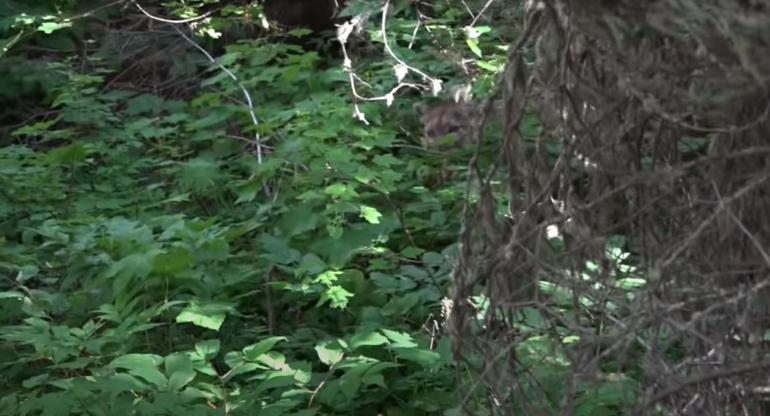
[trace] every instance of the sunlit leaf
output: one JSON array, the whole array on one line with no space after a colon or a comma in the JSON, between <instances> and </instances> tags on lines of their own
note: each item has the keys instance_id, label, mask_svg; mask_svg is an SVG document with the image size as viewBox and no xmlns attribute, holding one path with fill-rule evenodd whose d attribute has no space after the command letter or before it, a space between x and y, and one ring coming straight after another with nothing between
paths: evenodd
<instances>
[{"instance_id":1,"label":"sunlit leaf","mask_svg":"<svg viewBox=\"0 0 770 416\"><path fill-rule=\"evenodd\" d=\"M67 28L72 26L72 22L68 21L50 21L42 23L38 26L38 30L46 34L50 34L60 29Z\"/></svg>"},{"instance_id":2,"label":"sunlit leaf","mask_svg":"<svg viewBox=\"0 0 770 416\"><path fill-rule=\"evenodd\" d=\"M365 219L368 222L372 224L379 224L379 218L383 215L375 208L363 205L360 207L361 211L361 217Z\"/></svg>"},{"instance_id":3,"label":"sunlit leaf","mask_svg":"<svg viewBox=\"0 0 770 416\"><path fill-rule=\"evenodd\" d=\"M216 303L209 303L203 304L196 302L191 302L185 309L180 312L176 319L176 323L191 323L198 326L218 331L225 319L226 315L232 308L228 305Z\"/></svg>"},{"instance_id":4,"label":"sunlit leaf","mask_svg":"<svg viewBox=\"0 0 770 416\"><path fill-rule=\"evenodd\" d=\"M325 290L322 294L317 304L319 306L324 304L328 302L332 308L342 309L346 307L349 301L354 295L354 294L339 286L332 286Z\"/></svg>"},{"instance_id":5,"label":"sunlit leaf","mask_svg":"<svg viewBox=\"0 0 770 416\"><path fill-rule=\"evenodd\" d=\"M641 278L627 277L629 278L623 278L618 280L616 284L619 288L625 289L627 290L638 289L646 285L647 281Z\"/></svg>"},{"instance_id":6,"label":"sunlit leaf","mask_svg":"<svg viewBox=\"0 0 770 416\"><path fill-rule=\"evenodd\" d=\"M245 358L252 361L257 360L261 356L269 351L279 342L288 340L286 337L269 337L243 349L243 353Z\"/></svg>"},{"instance_id":7,"label":"sunlit leaf","mask_svg":"<svg viewBox=\"0 0 770 416\"><path fill-rule=\"evenodd\" d=\"M320 344L315 346L315 349L321 362L328 366L332 366L339 362L343 358L344 354L343 351L336 346L334 348L329 344Z\"/></svg>"},{"instance_id":8,"label":"sunlit leaf","mask_svg":"<svg viewBox=\"0 0 770 416\"><path fill-rule=\"evenodd\" d=\"M478 39L469 38L467 40L466 38L466 43L474 54L480 58L483 57L482 51L481 50L478 45Z\"/></svg>"}]
</instances>

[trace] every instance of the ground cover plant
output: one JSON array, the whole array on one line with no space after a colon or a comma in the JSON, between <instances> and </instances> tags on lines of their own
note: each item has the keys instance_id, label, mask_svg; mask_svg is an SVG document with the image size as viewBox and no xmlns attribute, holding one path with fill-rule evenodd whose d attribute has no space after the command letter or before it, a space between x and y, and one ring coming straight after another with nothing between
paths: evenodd
<instances>
[{"instance_id":1,"label":"ground cover plant","mask_svg":"<svg viewBox=\"0 0 770 416\"><path fill-rule=\"evenodd\" d=\"M763 82L761 6L752 19L715 0L707 8L673 0L643 7L627 2L600 6L557 1L536 2L364 0L341 2L110 1L41 1L0 3L0 304L0 415L519 415L717 414L762 412L764 384L758 371L766 368L762 301L767 285L766 157ZM730 22L732 41L712 32L717 14ZM460 108L464 111L425 112L425 108Z\"/></svg>"},{"instance_id":2,"label":"ground cover plant","mask_svg":"<svg viewBox=\"0 0 770 416\"><path fill-rule=\"evenodd\" d=\"M448 339L441 332L441 302L448 292L462 187L460 181L427 186L440 165L440 156L420 148L418 119L411 110L420 93L398 97L390 108L383 102L359 102L357 107L368 123L352 117L354 99L336 39L317 46L294 41L303 29L267 31L251 39L241 38L243 13L260 13L261 7L224 7L191 31L189 25L165 23L205 14L204 2L102 6L85 2L51 2L36 8L18 2L3 10L4 120L2 134L2 293L2 414L50 415L89 414L436 414L456 408L455 371ZM395 80L392 61L383 61L382 40L375 37L352 51L373 95L387 90ZM392 17L389 47L425 66L435 77L456 75L436 57L420 57L404 41L415 27L415 12L400 4ZM464 37L442 20L443 42ZM359 58L367 49L378 50L376 58Z\"/></svg>"}]
</instances>

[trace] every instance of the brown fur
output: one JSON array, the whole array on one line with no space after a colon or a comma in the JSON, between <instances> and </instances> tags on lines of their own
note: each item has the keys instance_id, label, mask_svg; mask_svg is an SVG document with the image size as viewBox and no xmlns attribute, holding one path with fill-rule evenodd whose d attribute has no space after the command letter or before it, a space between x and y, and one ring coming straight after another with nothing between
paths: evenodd
<instances>
[{"instance_id":1,"label":"brown fur","mask_svg":"<svg viewBox=\"0 0 770 416\"><path fill-rule=\"evenodd\" d=\"M437 105L427 109L417 108L424 128L423 135L423 146L428 147L463 147L471 143L473 139L472 135L475 127L479 124L482 118L481 110L476 104L461 102L450 102ZM446 144L443 139L450 134L456 135L454 141Z\"/></svg>"}]
</instances>

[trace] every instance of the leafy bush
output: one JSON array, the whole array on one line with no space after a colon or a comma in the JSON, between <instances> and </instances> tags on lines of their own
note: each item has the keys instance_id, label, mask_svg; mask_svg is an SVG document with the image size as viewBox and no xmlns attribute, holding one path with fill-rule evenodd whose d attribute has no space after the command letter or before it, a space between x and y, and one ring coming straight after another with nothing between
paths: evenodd
<instances>
[{"instance_id":1,"label":"leafy bush","mask_svg":"<svg viewBox=\"0 0 770 416\"><path fill-rule=\"evenodd\" d=\"M204 80L180 96L115 87L120 72L118 52L103 47L98 54L85 49L81 62L59 56L37 61L23 45L42 33L65 33L85 40L73 2L57 2L26 20L20 14L0 16L0 29L10 52L0 62L0 70L36 68L6 76L23 82L2 94L47 110L7 130L0 153L0 238L2 371L0 413L26 415L190 414L275 415L348 414L424 415L458 413L457 381L468 376L453 361L452 349L442 330L442 302L448 291L461 215L467 154L436 154L418 148L420 127L412 109L418 97L402 94L388 107L379 102L355 102L370 125L353 118L350 77L338 60L269 36L226 45L215 63L203 63L194 47L170 58L198 66ZM461 10L437 6L427 32L417 31L414 10L399 3L388 25L389 45L396 55L457 87L461 61L442 56L449 45L476 60L474 94L488 95L506 59L503 44L513 33L478 24L473 30L456 30L457 22L467 18ZM548 339L536 338L519 347L521 356L546 383L541 410L554 411L548 403L563 392L567 361L552 356ZM580 414L608 414L628 402L628 379L621 375L596 389L581 391ZM366 79L365 94L384 95L394 86L394 62L362 53L356 62L356 75ZM201 23L199 33L213 35L248 9L229 8L215 19ZM190 2L188 9L176 3L160 9L183 19L203 3ZM381 48L385 39L377 27L369 28L370 47ZM487 415L487 404L473 396L465 407ZM531 330L543 318L529 310L525 326ZM26 96L25 84L39 85L42 98ZM257 124L243 101L242 86L249 94ZM444 169L455 172L450 181L433 181ZM533 119L526 121L534 137L539 124ZM235 83L222 66L238 75Z\"/></svg>"},{"instance_id":2,"label":"leafy bush","mask_svg":"<svg viewBox=\"0 0 770 416\"><path fill-rule=\"evenodd\" d=\"M432 414L454 406L454 372L448 341L438 335L439 303L448 286L457 199L454 192L429 192L419 180L422 152L399 145L415 140L392 126L412 107L404 102L393 112L376 103L361 106L372 124L367 127L351 117L348 79L338 65L326 65L318 53L265 39L230 45L218 61L234 71L252 95L259 124L254 127L245 106L232 101L241 91L215 64L208 69L199 95L185 100L107 88L113 69L81 71L52 62L48 70L67 80L51 90L52 115L14 129L10 144L0 150L4 184L0 206L2 213L4 291L0 293L3 322L3 414L376 414ZM389 77L389 69L380 65L368 74L374 79ZM261 162L250 138L261 136Z\"/></svg>"}]
</instances>

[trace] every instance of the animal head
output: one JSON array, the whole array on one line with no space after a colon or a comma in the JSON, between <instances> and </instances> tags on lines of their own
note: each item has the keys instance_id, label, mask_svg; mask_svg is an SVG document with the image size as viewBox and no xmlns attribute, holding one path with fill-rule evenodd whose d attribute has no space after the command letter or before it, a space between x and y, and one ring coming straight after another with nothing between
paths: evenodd
<instances>
[{"instance_id":1,"label":"animal head","mask_svg":"<svg viewBox=\"0 0 770 416\"><path fill-rule=\"evenodd\" d=\"M415 106L423 125L423 147L462 147L470 143L473 139L472 135L476 126L481 122L483 115L478 105L466 102L449 102L427 108L421 104ZM449 135L454 135L454 139L447 139ZM448 144L445 140L449 140Z\"/></svg>"}]
</instances>

